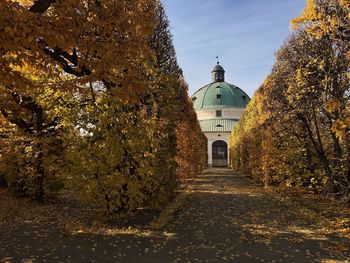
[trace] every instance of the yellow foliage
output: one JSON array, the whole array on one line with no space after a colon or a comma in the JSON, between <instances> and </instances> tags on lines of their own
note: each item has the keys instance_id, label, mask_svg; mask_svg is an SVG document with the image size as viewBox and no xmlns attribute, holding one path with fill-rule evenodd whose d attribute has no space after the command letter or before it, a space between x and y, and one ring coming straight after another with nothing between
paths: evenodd
<instances>
[{"instance_id":1,"label":"yellow foliage","mask_svg":"<svg viewBox=\"0 0 350 263\"><path fill-rule=\"evenodd\" d=\"M325 108L327 112L332 113L339 110L340 109L340 105L341 105L339 101L335 99L332 99L325 103Z\"/></svg>"},{"instance_id":2,"label":"yellow foliage","mask_svg":"<svg viewBox=\"0 0 350 263\"><path fill-rule=\"evenodd\" d=\"M349 189L350 159L350 129L349 90L350 76L348 72L350 63L349 54L350 44L349 37L343 28L349 28L349 1L327 0L308 0L306 8L301 15L292 21L293 28L297 29L277 54L276 62L271 73L264 82L263 86L259 88L243 113L238 124L233 129L230 140L230 157L233 168L255 177L267 184L278 184L290 187L295 186L302 186L307 187L317 192L326 191L342 197L346 202L350 201Z\"/></svg>"},{"instance_id":3,"label":"yellow foliage","mask_svg":"<svg viewBox=\"0 0 350 263\"><path fill-rule=\"evenodd\" d=\"M350 8L350 0L340 0L340 4L345 8Z\"/></svg>"},{"instance_id":4,"label":"yellow foliage","mask_svg":"<svg viewBox=\"0 0 350 263\"><path fill-rule=\"evenodd\" d=\"M141 206L159 206L168 200L177 185L176 170L182 175L188 172L192 177L205 166L205 136L201 133L192 105L188 100L187 87L181 86L181 77L170 35L168 22L160 2L151 0L119 1L82 1L78 0L54 1L5 0L0 3L0 22L5 33L0 36L0 136L0 170L12 185L23 183L21 188L40 199L49 192L52 180L63 178L87 199L97 203L111 212L127 209L133 210Z\"/></svg>"},{"instance_id":5,"label":"yellow foliage","mask_svg":"<svg viewBox=\"0 0 350 263\"><path fill-rule=\"evenodd\" d=\"M293 19L291 23L294 30L298 29L301 25L302 24L307 20L313 21L317 21L321 19L322 18L320 13L318 13L316 6L315 0L307 0L307 4L301 16L298 17Z\"/></svg>"},{"instance_id":6,"label":"yellow foliage","mask_svg":"<svg viewBox=\"0 0 350 263\"><path fill-rule=\"evenodd\" d=\"M349 118L344 121L338 120L336 120L332 128L332 130L338 137L342 139L342 138L346 137L346 136L349 131L350 125L350 118Z\"/></svg>"}]
</instances>

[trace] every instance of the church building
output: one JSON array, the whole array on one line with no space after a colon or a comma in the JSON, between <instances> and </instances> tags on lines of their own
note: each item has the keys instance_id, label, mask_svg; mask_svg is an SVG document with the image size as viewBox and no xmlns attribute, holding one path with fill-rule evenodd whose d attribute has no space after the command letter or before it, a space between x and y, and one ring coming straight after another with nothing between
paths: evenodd
<instances>
[{"instance_id":1,"label":"church building","mask_svg":"<svg viewBox=\"0 0 350 263\"><path fill-rule=\"evenodd\" d=\"M230 134L232 129L235 124L239 120L240 116L250 100L249 96L241 89L232 84L225 82L225 70L218 62L212 71L212 82L197 90L192 97L193 102L201 128L208 140L208 166L225 167L229 165L229 151L228 147Z\"/></svg>"}]
</instances>

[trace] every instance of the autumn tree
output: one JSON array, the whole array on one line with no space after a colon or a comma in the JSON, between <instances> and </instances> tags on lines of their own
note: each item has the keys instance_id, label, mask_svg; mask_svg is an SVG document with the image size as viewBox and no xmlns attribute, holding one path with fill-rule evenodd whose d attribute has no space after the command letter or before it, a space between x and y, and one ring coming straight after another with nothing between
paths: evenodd
<instances>
[{"instance_id":1,"label":"autumn tree","mask_svg":"<svg viewBox=\"0 0 350 263\"><path fill-rule=\"evenodd\" d=\"M188 112L194 112L192 105L188 104L187 86L183 85L181 81L181 72L177 63L174 49L171 39L168 22L162 6L158 5L155 14L155 23L152 31L148 39L148 46L155 56L148 61L144 76L146 89L137 101L126 104L120 104L112 97L106 96L104 91L92 89L94 102L85 113L76 115L78 118L77 123L81 123L80 130L72 129L75 134L73 141L76 142L69 149L69 157L73 164L69 172L75 174L71 182L77 189L85 185L83 193L89 200L94 201L106 207L107 211L111 213L123 210L133 210L142 206L159 207L166 202L173 193L177 183L176 168L184 163L175 164L178 159L174 155L185 154L193 149L176 147L181 143L183 138L177 134L175 129L180 121L186 118ZM191 117L187 122L198 126L196 130L192 131L192 139L203 138L196 118ZM196 172L200 171L197 162L192 160ZM186 158L193 158L194 154L186 156ZM188 173L194 174L189 169ZM83 131L84 136L80 136Z\"/></svg>"},{"instance_id":2,"label":"autumn tree","mask_svg":"<svg viewBox=\"0 0 350 263\"><path fill-rule=\"evenodd\" d=\"M349 43L348 39L349 29L349 6L347 1L316 1L310 0L303 14L292 21L296 29L281 49L277 52L275 65L271 73L256 93L234 133L239 136L232 140L232 157L237 167L251 174L261 178L267 183L280 183L288 185L298 185L333 194L348 201L349 197L350 178L349 133L348 119L349 113Z\"/></svg>"},{"instance_id":3,"label":"autumn tree","mask_svg":"<svg viewBox=\"0 0 350 263\"><path fill-rule=\"evenodd\" d=\"M203 168L205 138L201 132L178 65L169 29L168 21L161 3L149 0L125 1L21 1L6 0L0 3L1 44L0 91L1 132L0 172L18 193L31 194L38 200L42 200L44 195L57 189L65 184L88 200L101 206L111 213L123 210L133 210L142 206L158 207L167 201L174 191L177 183L176 171L182 169L192 176ZM186 141L185 131L189 133L190 141ZM185 127L183 134L178 127Z\"/></svg>"},{"instance_id":4,"label":"autumn tree","mask_svg":"<svg viewBox=\"0 0 350 263\"><path fill-rule=\"evenodd\" d=\"M314 59L305 70L301 69L298 78L299 86L309 86L317 88L317 99L316 104L319 109L319 126L317 122L317 111L313 115L315 130L315 135L312 135L308 129L308 135L326 171L332 191L339 193L349 193L350 181L349 149L350 139L349 135L350 127L350 123L349 116L350 112L349 95L350 79L348 74L350 65L350 45L349 41L350 27L349 17L350 9L349 1L332 1L308 1L308 4L304 12L300 17L293 20L293 25L298 29L304 31L309 40L321 44L320 54L315 54ZM327 156L327 147L329 143L331 155ZM326 138L322 138L323 131L327 132ZM319 128L320 125L326 126Z\"/></svg>"},{"instance_id":5,"label":"autumn tree","mask_svg":"<svg viewBox=\"0 0 350 263\"><path fill-rule=\"evenodd\" d=\"M177 177L184 178L195 177L207 166L207 140L205 136L202 132L194 110L192 100L188 97L187 86L184 80L180 80L180 91L182 92L182 96L178 106L180 111L178 116L179 118L176 128L177 148L177 152L175 158L178 164L177 173Z\"/></svg>"},{"instance_id":6,"label":"autumn tree","mask_svg":"<svg viewBox=\"0 0 350 263\"><path fill-rule=\"evenodd\" d=\"M135 1L131 2L113 1L68 1L64 2L48 1L24 1L20 3L8 0L0 3L2 31L0 45L1 54L0 85L0 109L3 117L16 126L16 136L12 136L14 151L10 151L18 156L15 160L26 165L24 167L15 162L12 171L18 170L33 182L37 199L42 200L44 192L44 182L50 172L46 159L58 168L52 159L51 151L45 152L49 143L57 144L60 140L56 136L60 129L64 129L66 116L62 110L73 107L70 100L74 98L73 104L86 105L90 99L91 85L99 84L112 96L122 103L137 100L147 87L144 81L146 59L152 55L147 47L148 33L152 29L154 6L153 1Z\"/></svg>"},{"instance_id":7,"label":"autumn tree","mask_svg":"<svg viewBox=\"0 0 350 263\"><path fill-rule=\"evenodd\" d=\"M162 80L163 84L161 90L157 90L155 95L159 101L161 112L161 116L169 120L170 125L168 131L169 134L173 134L176 138L175 145L175 159L177 163L176 173L178 177L183 178L196 176L203 170L206 165L207 143L206 139L200 128L193 106L188 94L188 87L185 81L176 59L176 53L173 45L167 17L162 6L159 6L157 17L157 23L155 28L155 32L151 37L149 42L151 47L155 52L156 56L156 68L160 69L163 75L168 77ZM162 93L165 94L161 97L156 95Z\"/></svg>"}]
</instances>

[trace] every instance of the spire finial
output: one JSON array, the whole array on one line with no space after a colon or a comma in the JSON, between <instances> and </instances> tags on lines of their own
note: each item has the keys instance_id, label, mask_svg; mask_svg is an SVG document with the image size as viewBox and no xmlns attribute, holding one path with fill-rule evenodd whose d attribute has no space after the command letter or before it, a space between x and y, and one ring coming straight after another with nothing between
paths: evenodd
<instances>
[{"instance_id":1,"label":"spire finial","mask_svg":"<svg viewBox=\"0 0 350 263\"><path fill-rule=\"evenodd\" d=\"M217 61L217 65L221 64L220 63L219 60L219 56L216 56Z\"/></svg>"}]
</instances>

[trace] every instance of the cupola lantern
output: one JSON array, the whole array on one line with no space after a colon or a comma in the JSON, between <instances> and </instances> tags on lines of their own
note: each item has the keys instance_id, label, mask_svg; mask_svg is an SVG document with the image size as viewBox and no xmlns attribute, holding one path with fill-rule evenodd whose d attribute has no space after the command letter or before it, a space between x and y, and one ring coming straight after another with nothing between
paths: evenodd
<instances>
[{"instance_id":1,"label":"cupola lantern","mask_svg":"<svg viewBox=\"0 0 350 263\"><path fill-rule=\"evenodd\" d=\"M211 73L212 73L212 82L224 82L225 80L225 71L223 67L218 63L220 62L217 62L217 64L213 69Z\"/></svg>"}]
</instances>

